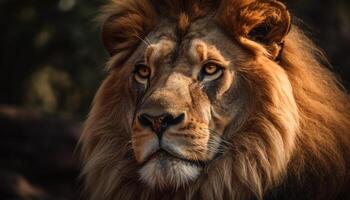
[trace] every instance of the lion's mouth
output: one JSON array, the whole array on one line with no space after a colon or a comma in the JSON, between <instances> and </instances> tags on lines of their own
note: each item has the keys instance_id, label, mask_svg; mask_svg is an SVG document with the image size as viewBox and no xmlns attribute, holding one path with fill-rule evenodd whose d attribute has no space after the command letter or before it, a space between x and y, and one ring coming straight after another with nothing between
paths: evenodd
<instances>
[{"instance_id":1,"label":"lion's mouth","mask_svg":"<svg viewBox=\"0 0 350 200\"><path fill-rule=\"evenodd\" d=\"M187 159L176 155L163 149L160 149L158 150L149 156L148 157L142 164L143 165L154 159L157 159L161 161L171 160L174 161L181 162L203 168L205 167L206 163L205 161L193 160Z\"/></svg>"}]
</instances>

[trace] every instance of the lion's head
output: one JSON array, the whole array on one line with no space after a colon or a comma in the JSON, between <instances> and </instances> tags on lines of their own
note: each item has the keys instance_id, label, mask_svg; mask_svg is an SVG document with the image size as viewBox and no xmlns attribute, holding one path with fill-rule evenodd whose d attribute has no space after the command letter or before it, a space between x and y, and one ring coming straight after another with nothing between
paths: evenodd
<instances>
[{"instance_id":1,"label":"lion's head","mask_svg":"<svg viewBox=\"0 0 350 200\"><path fill-rule=\"evenodd\" d=\"M172 1L142 0L114 0L103 9L103 42L112 56L107 65L109 74L97 93L91 112L85 126L82 142L86 187L92 199L178 198L241 199L260 198L288 181L297 183L292 177L312 173L304 166L311 166L319 170L323 179L336 185L341 184L347 167L345 158L349 140L349 106L347 96L343 93L330 73L320 65L318 52L296 26L292 26L289 12L282 3L272 0ZM338 168L333 180L324 178L332 167Z\"/></svg>"}]
</instances>

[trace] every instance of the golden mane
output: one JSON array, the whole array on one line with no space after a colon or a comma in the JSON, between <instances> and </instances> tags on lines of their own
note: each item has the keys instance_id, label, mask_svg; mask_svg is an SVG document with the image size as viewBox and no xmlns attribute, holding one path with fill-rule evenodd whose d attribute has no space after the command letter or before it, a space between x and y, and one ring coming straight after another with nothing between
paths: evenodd
<instances>
[{"instance_id":1,"label":"golden mane","mask_svg":"<svg viewBox=\"0 0 350 200\"><path fill-rule=\"evenodd\" d=\"M324 55L296 25L292 25L289 33L283 40L284 48L265 52L261 54L251 54L255 59L249 63L252 68L242 66L241 72L248 83L252 83L250 89L251 96L250 101L254 102L257 115L248 119L238 127L229 127L245 134L225 136L232 148L211 164L200 179L184 188L170 192L156 191L140 184L136 173L137 165L130 150L130 137L126 117L122 115L130 106L122 96L129 94L122 85L128 80L120 75L118 79L111 75L104 81L96 96L81 139L83 166L82 175L84 176L86 193L90 199L175 199L179 198L208 199L238 199L287 197L293 199L294 193L304 194L305 199L314 199L345 198L345 190L350 187L350 108L349 97L339 82L326 66L328 62ZM185 31L191 20L210 14L222 13L217 19L223 30L246 49L253 49L245 41L234 35L238 32L232 30L234 21L231 21L249 14L242 11L233 20L229 14L250 4L255 0L228 0L215 3L220 1L178 1L172 0L162 1L132 0L113 1L102 9L101 19L104 25L103 35L114 34L113 40L103 40L112 55L110 63L121 65L140 43L139 38L144 38L157 24L157 16L166 13L168 17L178 20L178 30ZM287 75L289 83L272 77L272 73L282 73ZM271 66L269 59L280 50L279 63ZM245 23L249 24L258 24L265 15L255 13L257 17ZM114 73L122 74L128 71L124 68L117 68ZM278 24L279 19L271 19ZM290 30L287 25L283 30Z\"/></svg>"}]
</instances>

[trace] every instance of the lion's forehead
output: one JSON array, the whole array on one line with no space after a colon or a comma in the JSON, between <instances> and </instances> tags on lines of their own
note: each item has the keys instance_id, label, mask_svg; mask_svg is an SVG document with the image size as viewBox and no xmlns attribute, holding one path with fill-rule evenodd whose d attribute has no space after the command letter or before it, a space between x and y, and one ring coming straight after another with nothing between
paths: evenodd
<instances>
[{"instance_id":1,"label":"lion's forehead","mask_svg":"<svg viewBox=\"0 0 350 200\"><path fill-rule=\"evenodd\" d=\"M208 59L220 60L226 64L235 59L233 56L232 52L239 52L239 48L228 38L225 35L215 24L207 20L201 20L197 22L191 23L190 27L186 33L179 33L172 23L165 23L149 34L145 39L147 43L145 50L143 52L145 61L154 64L160 61L173 65L180 65L185 63L185 66L194 65Z\"/></svg>"}]
</instances>

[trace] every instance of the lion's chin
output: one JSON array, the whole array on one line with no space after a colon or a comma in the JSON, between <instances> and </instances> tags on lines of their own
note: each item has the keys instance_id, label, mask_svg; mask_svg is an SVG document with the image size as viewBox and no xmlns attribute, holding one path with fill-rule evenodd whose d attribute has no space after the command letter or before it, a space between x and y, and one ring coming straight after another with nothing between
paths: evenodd
<instances>
[{"instance_id":1,"label":"lion's chin","mask_svg":"<svg viewBox=\"0 0 350 200\"><path fill-rule=\"evenodd\" d=\"M151 187L154 188L178 188L184 186L188 183L195 180L200 174L202 167L193 163L185 161L169 155L165 153L158 153L157 155L152 157L150 160L145 163L139 171L141 180Z\"/></svg>"}]
</instances>

